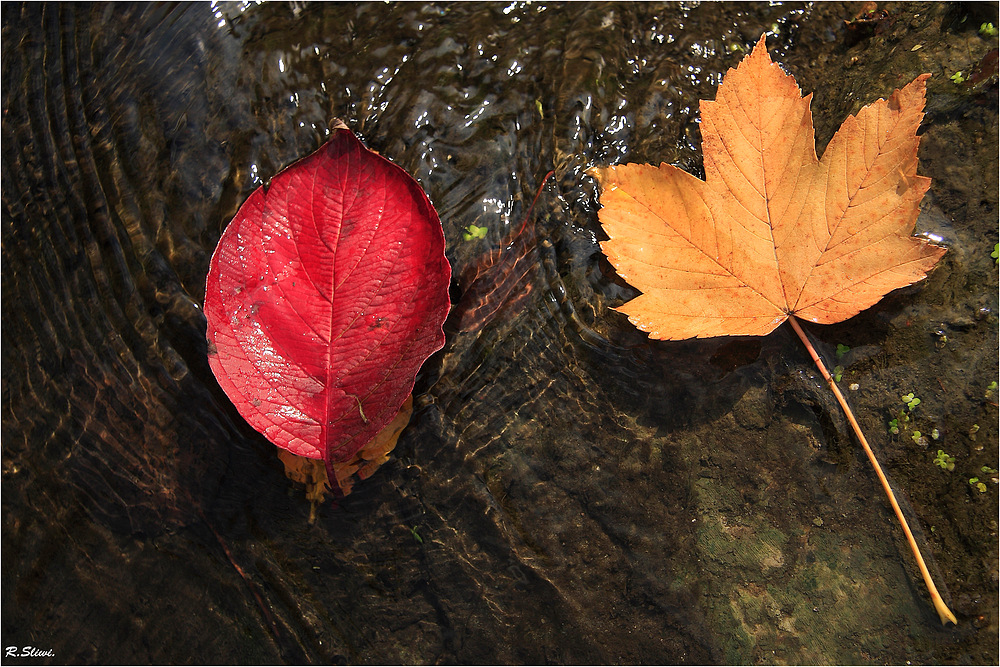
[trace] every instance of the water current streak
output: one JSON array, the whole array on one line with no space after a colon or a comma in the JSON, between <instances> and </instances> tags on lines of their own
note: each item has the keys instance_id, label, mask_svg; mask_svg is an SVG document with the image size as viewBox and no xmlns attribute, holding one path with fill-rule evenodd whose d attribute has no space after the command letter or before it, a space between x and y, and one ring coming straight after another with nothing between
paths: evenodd
<instances>
[{"instance_id":1,"label":"water current streak","mask_svg":"<svg viewBox=\"0 0 1000 667\"><path fill-rule=\"evenodd\" d=\"M450 315L448 326L459 331L480 331L502 312L514 312L533 292L532 279L539 263L533 214L535 205L546 183L554 172L550 171L545 176L520 227L506 238L499 248L493 250L463 272L459 279L462 296Z\"/></svg>"},{"instance_id":2,"label":"water current streak","mask_svg":"<svg viewBox=\"0 0 1000 667\"><path fill-rule=\"evenodd\" d=\"M174 321L186 340L197 339L200 315L155 244L155 225L142 205L151 192L134 188L127 173L135 156L121 156L107 91L115 82L105 60L106 36L90 32L91 12L76 5L25 5L18 21L40 27L14 43L17 57L6 60L5 74L18 82L19 92L5 98L3 172L4 323L7 327L3 355L8 368L18 368L4 388L5 456L82 491L89 511L127 529L155 532L181 518L185 495L181 481L198 483L207 469L196 462L209 452L179 448L175 430L187 431L189 442L204 441L219 424L205 423L197 413L177 408L194 391L187 363L170 338L167 321ZM119 107L119 131L137 132Z\"/></svg>"}]
</instances>

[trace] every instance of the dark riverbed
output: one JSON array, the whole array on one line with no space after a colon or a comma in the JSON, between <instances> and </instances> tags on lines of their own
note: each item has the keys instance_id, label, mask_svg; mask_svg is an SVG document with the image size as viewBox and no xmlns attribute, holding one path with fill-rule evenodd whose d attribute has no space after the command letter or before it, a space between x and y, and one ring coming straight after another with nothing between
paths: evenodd
<instances>
[{"instance_id":1,"label":"dark riverbed","mask_svg":"<svg viewBox=\"0 0 1000 667\"><path fill-rule=\"evenodd\" d=\"M998 169L996 38L980 25L1000 26L996 4L886 4L859 20L860 4L315 3L156 5L8 4L2 6L3 631L5 647L34 647L54 655L5 663L994 663L998 661L997 417ZM635 295L601 255L596 185L585 169L624 161L673 163L701 176L698 105L764 33L771 53L810 94L820 150L847 115L930 71L919 172L934 179L916 230L941 237L950 251L925 283L899 291L847 323L808 329L832 364L842 365L845 392L895 485L905 492L922 547L960 625L943 629L882 491L832 396L790 328L766 336L673 343L650 341L612 308ZM418 378L413 418L391 460L336 508L323 506L313 524L303 490L285 478L274 448L239 417L208 369L201 306L210 253L241 202L276 171L319 147L334 117L418 179L439 212L456 276L518 230L547 171L518 270L496 315L455 331ZM910 391L922 400L898 435L888 431ZM955 458L952 472L934 465L938 449ZM470 225L488 228L485 238L463 238Z\"/></svg>"}]
</instances>

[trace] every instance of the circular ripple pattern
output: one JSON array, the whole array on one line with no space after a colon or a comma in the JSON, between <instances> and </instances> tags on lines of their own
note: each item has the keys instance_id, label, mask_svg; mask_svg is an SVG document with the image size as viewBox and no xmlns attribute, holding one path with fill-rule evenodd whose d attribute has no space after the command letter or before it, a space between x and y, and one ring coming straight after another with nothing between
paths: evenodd
<instances>
[{"instance_id":1,"label":"circular ripple pattern","mask_svg":"<svg viewBox=\"0 0 1000 667\"><path fill-rule=\"evenodd\" d=\"M923 429L940 428L943 446L970 470L997 463L982 443L996 442L996 400L982 399L996 362L996 270L982 239L995 240L997 124L995 89L931 88L920 170L935 180L922 230L944 236L952 250L930 280L846 324L814 332L824 350L845 342L855 407L923 522L963 625L951 633L940 630L874 481L804 352L781 330L766 338L654 344L611 309L635 295L600 255L595 183L584 172L595 164L665 161L699 174L698 104L764 31L772 53L814 97L820 148L847 114L929 68L970 69L992 46L949 6L900 6L879 26L848 26L857 9L850 5L431 3L295 3L158 5L4 4L2 60L3 444L4 634L8 644L54 650L57 662L152 663L507 663L986 662L996 655L995 493L978 497L959 476L938 475L926 452L884 434L898 394L917 392ZM418 381L414 416L391 461L336 508L325 505L312 525L302 491L284 478L272 446L240 420L208 370L201 306L210 253L243 199L278 170L321 146L333 118L342 118L368 145L416 176L440 214L455 278L446 347L427 362Z\"/></svg>"}]
</instances>

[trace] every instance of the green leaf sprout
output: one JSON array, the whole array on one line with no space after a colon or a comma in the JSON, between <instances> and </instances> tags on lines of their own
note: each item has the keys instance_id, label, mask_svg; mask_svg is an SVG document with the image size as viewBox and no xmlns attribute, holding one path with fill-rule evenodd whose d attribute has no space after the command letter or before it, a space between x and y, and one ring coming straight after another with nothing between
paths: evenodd
<instances>
[{"instance_id":1,"label":"green leaf sprout","mask_svg":"<svg viewBox=\"0 0 1000 667\"><path fill-rule=\"evenodd\" d=\"M955 467L955 458L949 455L942 450L939 449L933 463L944 470L953 471ZM916 435L919 432L915 432Z\"/></svg>"},{"instance_id":2,"label":"green leaf sprout","mask_svg":"<svg viewBox=\"0 0 1000 667\"><path fill-rule=\"evenodd\" d=\"M475 224L470 224L466 229L468 230L463 235L463 240L468 241L475 239L485 238L488 228L476 226Z\"/></svg>"}]
</instances>

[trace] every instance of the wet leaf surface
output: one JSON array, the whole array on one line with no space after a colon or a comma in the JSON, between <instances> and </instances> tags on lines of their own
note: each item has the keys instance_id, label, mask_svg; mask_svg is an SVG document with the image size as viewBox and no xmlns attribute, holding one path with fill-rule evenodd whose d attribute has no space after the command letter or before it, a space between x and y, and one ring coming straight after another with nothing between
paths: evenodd
<instances>
[{"instance_id":1,"label":"wet leaf surface","mask_svg":"<svg viewBox=\"0 0 1000 667\"><path fill-rule=\"evenodd\" d=\"M297 455L324 460L332 480L339 465L346 464L393 419L412 390L414 379L424 360L444 344L443 322L449 311L448 290L450 268L445 257L443 232L436 213L418 184L401 169L367 149L344 126L315 154L293 164L251 195L228 226L213 255L207 282L205 304L208 332L209 361L217 379L244 418L273 443Z\"/></svg>"},{"instance_id":2,"label":"wet leaf surface","mask_svg":"<svg viewBox=\"0 0 1000 667\"><path fill-rule=\"evenodd\" d=\"M921 201L931 182L917 173L918 127L922 119L927 74L846 120L827 147L821 160L816 157L810 98L802 96L796 81L770 60L763 36L750 55L726 74L715 100L701 102L706 176L705 182L665 163L658 166L628 164L593 170L602 185L600 220L610 239L601 245L618 272L643 293L619 309L653 338L668 340L726 335L766 335L791 316L826 325L852 318L892 291L922 279L946 251L912 235Z\"/></svg>"}]
</instances>

